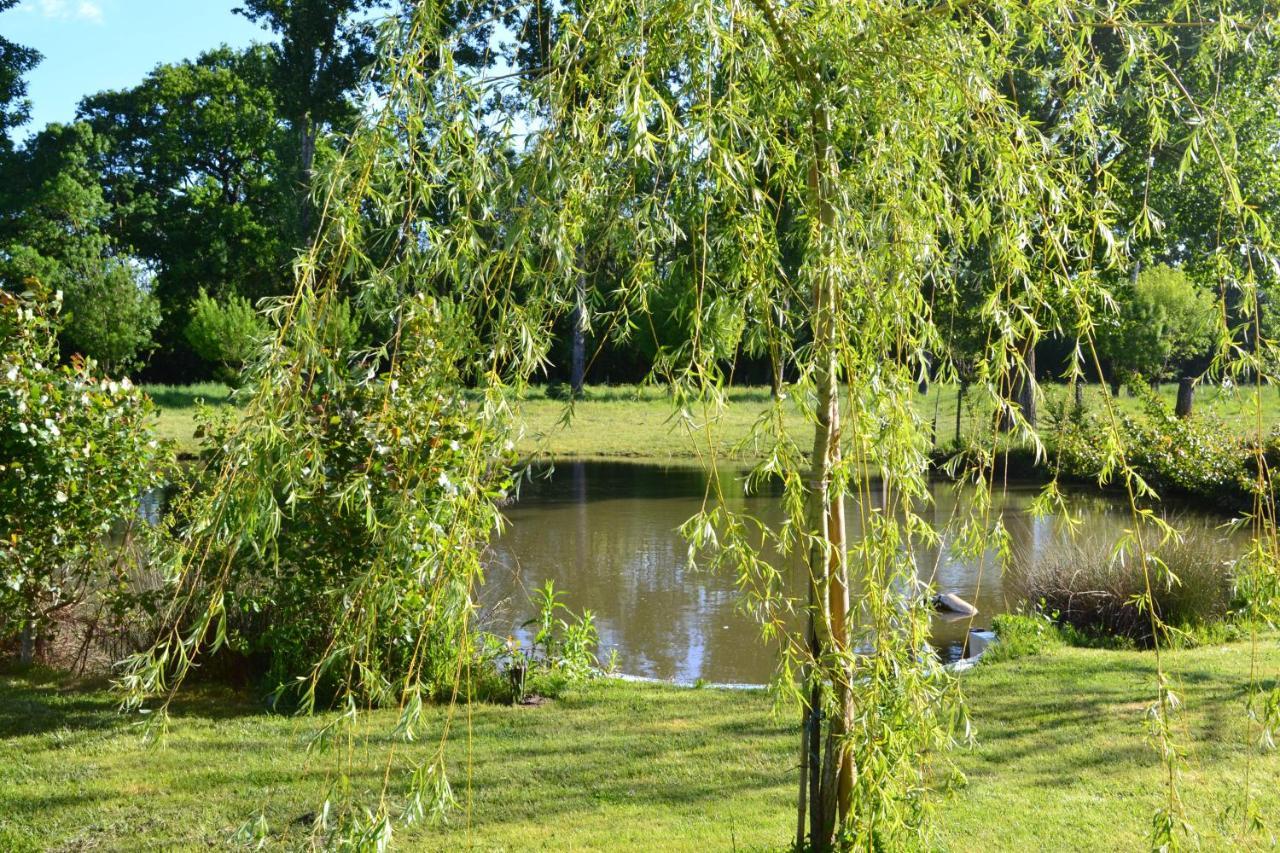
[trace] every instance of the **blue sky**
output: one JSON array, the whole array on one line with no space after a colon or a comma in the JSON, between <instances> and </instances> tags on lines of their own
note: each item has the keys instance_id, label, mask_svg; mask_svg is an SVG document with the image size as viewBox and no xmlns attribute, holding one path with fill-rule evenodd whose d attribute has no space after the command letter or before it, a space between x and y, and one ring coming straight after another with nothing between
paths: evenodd
<instances>
[{"instance_id":1,"label":"blue sky","mask_svg":"<svg viewBox=\"0 0 1280 853\"><path fill-rule=\"evenodd\" d=\"M241 0L21 0L15 7L0 14L0 32L13 42L38 49L45 59L27 77L32 108L32 120L19 137L50 122L72 120L78 100L88 94L135 85L158 64L186 59L224 43L236 47L270 39L269 33L232 12Z\"/></svg>"}]
</instances>

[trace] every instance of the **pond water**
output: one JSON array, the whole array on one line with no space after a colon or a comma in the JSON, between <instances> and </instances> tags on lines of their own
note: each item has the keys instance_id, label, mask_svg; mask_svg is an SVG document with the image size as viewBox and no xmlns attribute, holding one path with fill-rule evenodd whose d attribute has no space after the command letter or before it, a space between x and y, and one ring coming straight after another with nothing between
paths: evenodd
<instances>
[{"instance_id":1,"label":"pond water","mask_svg":"<svg viewBox=\"0 0 1280 853\"><path fill-rule=\"evenodd\" d=\"M519 500L504 511L510 526L493 545L482 601L490 630L529 638L520 626L533 614L528 596L550 579L565 595L564 602L576 612L588 607L595 615L602 661L615 649L622 673L685 682L762 683L770 679L775 653L761 642L756 624L741 608L733 577L687 566L687 546L677 529L700 508L708 484L701 470L618 463L575 462L557 465L551 477L523 483ZM941 547L918 548L916 560L919 577L932 581L936 591L954 593L978 607L975 619L933 617L934 644L948 657L958 656L969 627L989 627L992 616L1021 606L1016 575L1071 543L1071 535L1059 519L1033 517L1028 509L1039 488L1031 484L1010 484L996 495L993 511L1001 516L1014 546L1012 564L1003 575L993 553L980 560L963 560L950 553L945 535ZM1081 492L1068 498L1072 513L1084 521L1076 537L1113 542L1129 524L1128 504L1112 496ZM740 472L722 474L724 493L735 495L736 506L774 524L782 520L774 495L745 496ZM967 507L969 495L948 482L933 484L933 502L925 514L938 529ZM1221 536L1218 518L1179 511L1176 523L1190 536ZM804 595L803 568L793 568L795 596ZM851 510L849 536L857 537L856 513Z\"/></svg>"}]
</instances>

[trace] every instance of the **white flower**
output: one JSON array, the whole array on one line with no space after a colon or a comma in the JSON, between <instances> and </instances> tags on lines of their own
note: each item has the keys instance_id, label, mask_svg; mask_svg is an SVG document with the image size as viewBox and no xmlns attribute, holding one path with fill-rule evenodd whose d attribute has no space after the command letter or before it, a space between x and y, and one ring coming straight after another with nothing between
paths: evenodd
<instances>
[{"instance_id":1,"label":"white flower","mask_svg":"<svg viewBox=\"0 0 1280 853\"><path fill-rule=\"evenodd\" d=\"M7 379L10 381L16 381L18 374L18 366L15 364L10 367L6 374Z\"/></svg>"},{"instance_id":2,"label":"white flower","mask_svg":"<svg viewBox=\"0 0 1280 853\"><path fill-rule=\"evenodd\" d=\"M445 491L448 495L453 496L457 494L457 488L448 477L446 473L442 472L441 473L438 479L438 483Z\"/></svg>"},{"instance_id":3,"label":"white flower","mask_svg":"<svg viewBox=\"0 0 1280 853\"><path fill-rule=\"evenodd\" d=\"M132 386L131 380L127 376L121 380L121 387L126 391L131 390Z\"/></svg>"},{"instance_id":4,"label":"white flower","mask_svg":"<svg viewBox=\"0 0 1280 853\"><path fill-rule=\"evenodd\" d=\"M45 419L45 427L54 437L60 436L60 431L56 424L50 419Z\"/></svg>"},{"instance_id":5,"label":"white flower","mask_svg":"<svg viewBox=\"0 0 1280 853\"><path fill-rule=\"evenodd\" d=\"M62 490L58 490L55 494L55 499L59 504L63 504L67 502L68 496Z\"/></svg>"}]
</instances>

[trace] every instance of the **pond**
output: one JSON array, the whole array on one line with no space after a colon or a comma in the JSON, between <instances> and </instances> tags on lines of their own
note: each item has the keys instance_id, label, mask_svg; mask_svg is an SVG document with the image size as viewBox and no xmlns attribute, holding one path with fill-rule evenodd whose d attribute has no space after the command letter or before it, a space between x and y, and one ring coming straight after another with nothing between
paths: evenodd
<instances>
[{"instance_id":1,"label":"pond","mask_svg":"<svg viewBox=\"0 0 1280 853\"><path fill-rule=\"evenodd\" d=\"M519 500L504 511L510 526L493 545L482 601L490 630L529 638L520 627L532 614L528 596L550 579L576 613L587 607L596 615L602 661L614 650L622 673L684 682L763 683L771 676L775 652L762 644L756 624L742 609L732 576L690 568L679 526L699 510L708 481L700 470L620 463L576 462L558 464L552 476L523 483ZM947 658L958 656L969 627L990 627L992 616L1021 607L1016 576L1070 543L1071 535L1060 519L1033 517L1028 508L1040 488L1034 484L1010 484L996 495L993 508L1008 529L1013 547L1012 564L1003 575L993 553L978 561L958 559L947 546L917 549L917 571L940 592L954 593L978 607L974 620L933 617L934 643ZM1113 542L1129 524L1128 503L1115 497L1084 491L1069 496L1071 511L1084 521L1076 536ZM774 495L745 496L740 472L722 474L724 493L735 495L736 506L772 523L782 521ZM946 482L936 482L927 516L939 529L967 505L969 494ZM1221 537L1219 518L1179 511L1176 524L1190 536ZM793 569L795 596L804 595L803 569ZM849 512L850 538L857 536L856 512Z\"/></svg>"}]
</instances>

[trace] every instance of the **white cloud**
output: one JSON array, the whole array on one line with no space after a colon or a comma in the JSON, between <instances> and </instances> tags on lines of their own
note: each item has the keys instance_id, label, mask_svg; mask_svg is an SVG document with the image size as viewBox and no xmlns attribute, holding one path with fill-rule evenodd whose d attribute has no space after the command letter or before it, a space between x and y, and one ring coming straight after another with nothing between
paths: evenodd
<instances>
[{"instance_id":1,"label":"white cloud","mask_svg":"<svg viewBox=\"0 0 1280 853\"><path fill-rule=\"evenodd\" d=\"M103 23L103 11L100 3L95 0L31 0L33 1L20 7L23 11L36 12L46 19L66 21L84 21L92 23Z\"/></svg>"}]
</instances>

